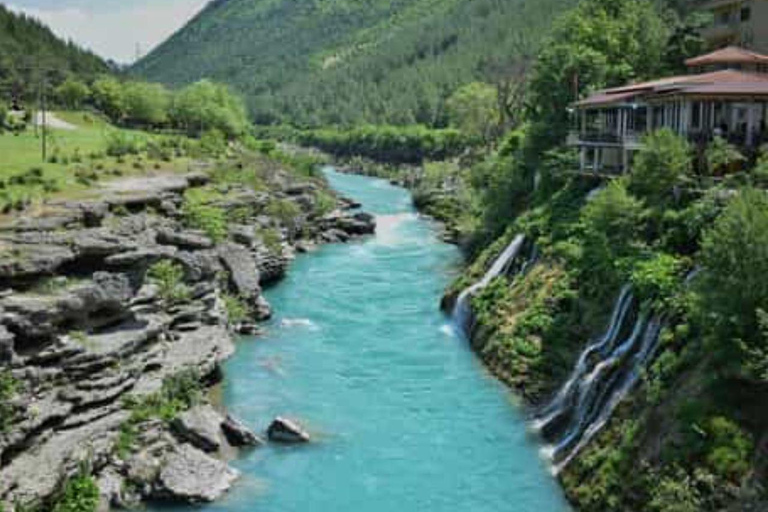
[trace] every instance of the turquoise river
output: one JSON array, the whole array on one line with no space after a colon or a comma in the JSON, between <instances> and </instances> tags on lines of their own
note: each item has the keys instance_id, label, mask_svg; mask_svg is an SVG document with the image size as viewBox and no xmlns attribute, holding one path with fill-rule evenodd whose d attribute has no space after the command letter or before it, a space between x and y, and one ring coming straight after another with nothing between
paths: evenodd
<instances>
[{"instance_id":1,"label":"turquoise river","mask_svg":"<svg viewBox=\"0 0 768 512\"><path fill-rule=\"evenodd\" d=\"M528 433L523 412L514 404L512 395L485 370L438 307L440 296L460 267L459 250L439 240L437 226L415 213L408 192L380 180L326 171L335 190L357 200L378 218L378 235L347 245L332 245L298 258L284 281L266 293L276 312L265 337L240 341L237 353L225 367L224 406L246 423L261 432L276 415L291 417L307 427L315 439L311 445L291 447L268 446L245 453L233 464L244 476L222 502L200 508L171 509L213 512L347 512L558 512L568 510L560 488L539 456L537 440Z\"/></svg>"}]
</instances>

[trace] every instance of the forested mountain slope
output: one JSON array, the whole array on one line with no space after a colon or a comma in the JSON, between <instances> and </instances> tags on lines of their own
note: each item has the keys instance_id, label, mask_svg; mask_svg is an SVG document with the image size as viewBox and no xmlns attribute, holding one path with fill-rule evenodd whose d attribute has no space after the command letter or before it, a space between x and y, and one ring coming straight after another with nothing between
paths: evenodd
<instances>
[{"instance_id":1,"label":"forested mountain slope","mask_svg":"<svg viewBox=\"0 0 768 512\"><path fill-rule=\"evenodd\" d=\"M520 58L535 55L538 43L555 15L577 3L573 0L216 0L180 31L135 66L136 75L178 86L206 77L231 84L247 97L252 111L259 122L291 122L299 125L356 124L363 122L405 124L416 122L439 126L445 124L444 99L459 86L477 79L493 82L494 75L513 72L524 65Z\"/></svg>"},{"instance_id":2,"label":"forested mountain slope","mask_svg":"<svg viewBox=\"0 0 768 512\"><path fill-rule=\"evenodd\" d=\"M21 14L15 14L0 3L0 94L3 102L11 96L23 102L27 96L36 96L40 76L43 70L49 82L56 84L71 75L86 79L109 70L108 65L96 55L80 48L73 43L61 40L47 27L37 20Z\"/></svg>"}]
</instances>

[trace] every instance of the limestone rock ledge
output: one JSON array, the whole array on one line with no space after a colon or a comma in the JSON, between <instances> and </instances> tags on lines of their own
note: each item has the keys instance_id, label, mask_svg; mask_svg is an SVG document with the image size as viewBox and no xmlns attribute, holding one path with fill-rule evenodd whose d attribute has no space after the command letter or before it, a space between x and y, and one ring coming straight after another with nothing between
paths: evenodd
<instances>
[{"instance_id":1,"label":"limestone rock ledge","mask_svg":"<svg viewBox=\"0 0 768 512\"><path fill-rule=\"evenodd\" d=\"M14 398L4 406L0 432L0 508L12 512L17 504L45 504L86 462L96 479L102 498L101 511L157 499L194 503L215 500L226 492L239 475L221 459L235 447L260 445L262 441L242 423L204 403L177 416L173 422L149 419L136 426L136 441L129 451L120 448L121 435L131 414L127 399L139 400L159 391L168 377L192 371L206 387L221 380L221 363L235 352L234 331L258 331L252 324L234 325L228 317L225 294L241 298L253 322L267 318L271 312L262 294L262 286L283 277L296 248L372 233L376 227L373 217L349 210L341 199L336 212L320 216L313 212L312 192L322 183L296 184L283 175L269 191L258 193L231 185L220 208L239 208L238 225L231 226L227 239L216 243L204 233L187 228L179 216L185 190L209 183L206 173L125 179L102 187L98 199L48 203L39 215L0 219L0 372L11 375L17 384ZM147 273L154 264L168 259L183 269L184 298L171 303ZM294 202L301 214L287 226L261 211L270 198ZM281 239L267 244L260 233L267 227Z\"/></svg>"}]
</instances>

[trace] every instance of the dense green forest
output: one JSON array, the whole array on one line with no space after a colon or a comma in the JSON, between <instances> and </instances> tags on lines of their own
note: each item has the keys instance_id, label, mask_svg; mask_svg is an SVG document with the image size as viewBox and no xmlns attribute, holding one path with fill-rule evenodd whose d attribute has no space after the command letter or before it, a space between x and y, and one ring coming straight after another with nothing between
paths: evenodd
<instances>
[{"instance_id":1,"label":"dense green forest","mask_svg":"<svg viewBox=\"0 0 768 512\"><path fill-rule=\"evenodd\" d=\"M399 0L394 2L378 0L353 1L345 0L229 0L213 2L186 27L133 67L139 76L177 86L207 77L231 85L243 93L256 120L261 123L288 123L305 127L369 123L403 125L415 123L439 127L447 124L446 99L460 86L478 80L502 86L510 79L524 75L552 18L575 4L575 0Z\"/></svg>"},{"instance_id":2,"label":"dense green forest","mask_svg":"<svg viewBox=\"0 0 768 512\"><path fill-rule=\"evenodd\" d=\"M45 77L47 83L55 86L60 84L71 76L88 79L109 71L109 65L94 54L79 47L73 43L63 41L54 35L50 29L37 20L22 14L17 14L0 4L0 96L2 104L13 99L20 102L31 101L37 96L41 77Z\"/></svg>"}]
</instances>

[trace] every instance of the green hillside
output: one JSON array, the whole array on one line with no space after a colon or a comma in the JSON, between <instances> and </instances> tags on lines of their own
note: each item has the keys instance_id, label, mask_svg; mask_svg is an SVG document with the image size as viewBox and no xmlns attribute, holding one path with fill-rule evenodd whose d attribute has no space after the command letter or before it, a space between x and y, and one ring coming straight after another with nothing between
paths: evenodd
<instances>
[{"instance_id":1,"label":"green hillside","mask_svg":"<svg viewBox=\"0 0 768 512\"><path fill-rule=\"evenodd\" d=\"M13 97L22 102L32 100L36 97L40 75L44 72L48 82L56 86L70 76L76 76L82 79L87 79L109 70L108 65L96 55L81 48L72 43L61 40L47 27L33 18L12 12L0 3L0 97L3 103Z\"/></svg>"},{"instance_id":2,"label":"green hillside","mask_svg":"<svg viewBox=\"0 0 768 512\"><path fill-rule=\"evenodd\" d=\"M409 0L219 0L212 3L189 24L135 66L134 73L153 80L179 86L205 77L232 84L248 98L249 105L258 122L288 122L308 126L369 123L404 124L421 123L438 126L445 125L445 98L459 86L480 78L492 82L494 74L519 68L522 56L534 55L539 41L554 17L577 2L573 0Z\"/></svg>"}]
</instances>

